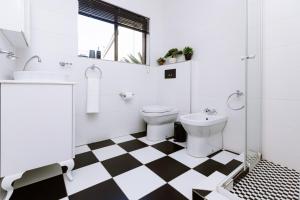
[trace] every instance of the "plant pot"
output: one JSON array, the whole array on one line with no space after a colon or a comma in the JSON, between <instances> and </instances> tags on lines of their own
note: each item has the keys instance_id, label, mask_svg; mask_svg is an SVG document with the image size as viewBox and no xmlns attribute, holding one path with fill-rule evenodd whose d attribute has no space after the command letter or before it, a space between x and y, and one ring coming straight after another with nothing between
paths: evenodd
<instances>
[{"instance_id":1,"label":"plant pot","mask_svg":"<svg viewBox=\"0 0 300 200\"><path fill-rule=\"evenodd\" d=\"M193 55L191 54L185 54L184 57L185 55L185 60L191 60Z\"/></svg>"},{"instance_id":2,"label":"plant pot","mask_svg":"<svg viewBox=\"0 0 300 200\"><path fill-rule=\"evenodd\" d=\"M165 61L158 61L158 63L160 66L165 64Z\"/></svg>"},{"instance_id":3,"label":"plant pot","mask_svg":"<svg viewBox=\"0 0 300 200\"><path fill-rule=\"evenodd\" d=\"M168 60L169 63L172 64L176 63L177 61L177 59L175 58L170 57Z\"/></svg>"}]
</instances>

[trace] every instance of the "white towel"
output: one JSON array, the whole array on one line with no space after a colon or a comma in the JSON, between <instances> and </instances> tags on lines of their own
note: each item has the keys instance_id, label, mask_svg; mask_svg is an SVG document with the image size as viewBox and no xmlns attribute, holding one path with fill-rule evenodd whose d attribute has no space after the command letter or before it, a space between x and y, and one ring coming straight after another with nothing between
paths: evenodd
<instances>
[{"instance_id":1,"label":"white towel","mask_svg":"<svg viewBox=\"0 0 300 200\"><path fill-rule=\"evenodd\" d=\"M100 87L99 86L100 82L99 78L94 77L90 77L88 78L87 79L87 102L86 113L89 114L98 113L99 111L99 92Z\"/></svg>"}]
</instances>

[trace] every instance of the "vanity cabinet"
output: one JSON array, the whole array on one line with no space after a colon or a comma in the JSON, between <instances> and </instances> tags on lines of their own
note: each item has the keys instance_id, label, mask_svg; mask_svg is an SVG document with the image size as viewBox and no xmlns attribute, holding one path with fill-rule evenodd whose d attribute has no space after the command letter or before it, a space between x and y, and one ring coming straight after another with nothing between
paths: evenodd
<instances>
[{"instance_id":1,"label":"vanity cabinet","mask_svg":"<svg viewBox=\"0 0 300 200\"><path fill-rule=\"evenodd\" d=\"M69 167L67 176L72 179L70 171L74 166L73 159L74 155L74 109L73 84L69 83L31 83L11 81L1 82L0 88L1 100L0 106L1 112L1 139L0 137L1 145L1 177L5 177L2 183L2 187L8 191L12 181L20 178L25 171L56 163Z\"/></svg>"},{"instance_id":2,"label":"vanity cabinet","mask_svg":"<svg viewBox=\"0 0 300 200\"><path fill-rule=\"evenodd\" d=\"M29 46L30 42L30 0L0 0L0 29L1 31L10 42L16 47L23 48Z\"/></svg>"}]
</instances>

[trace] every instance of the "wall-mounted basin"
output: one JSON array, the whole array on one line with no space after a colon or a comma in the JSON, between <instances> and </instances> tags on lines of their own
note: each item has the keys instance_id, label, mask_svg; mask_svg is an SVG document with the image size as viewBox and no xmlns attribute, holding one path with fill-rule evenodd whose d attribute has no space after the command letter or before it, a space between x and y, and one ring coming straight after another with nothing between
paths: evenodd
<instances>
[{"instance_id":1,"label":"wall-mounted basin","mask_svg":"<svg viewBox=\"0 0 300 200\"><path fill-rule=\"evenodd\" d=\"M14 79L14 80L25 81L66 81L66 74L61 72L57 72L41 71L17 71L13 73Z\"/></svg>"}]
</instances>

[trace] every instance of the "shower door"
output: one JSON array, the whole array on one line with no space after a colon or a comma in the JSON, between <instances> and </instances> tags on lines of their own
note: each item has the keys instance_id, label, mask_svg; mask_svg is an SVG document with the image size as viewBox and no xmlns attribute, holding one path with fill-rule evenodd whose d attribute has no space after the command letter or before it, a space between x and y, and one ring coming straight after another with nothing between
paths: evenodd
<instances>
[{"instance_id":1,"label":"shower door","mask_svg":"<svg viewBox=\"0 0 300 200\"><path fill-rule=\"evenodd\" d=\"M261 156L260 151L261 153L262 114L262 0L245 0L245 32L246 36L245 47L245 56L241 58L245 65L245 134L245 157L244 161L246 165L251 169L255 166L260 159Z\"/></svg>"}]
</instances>

